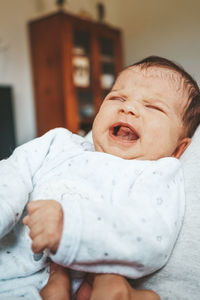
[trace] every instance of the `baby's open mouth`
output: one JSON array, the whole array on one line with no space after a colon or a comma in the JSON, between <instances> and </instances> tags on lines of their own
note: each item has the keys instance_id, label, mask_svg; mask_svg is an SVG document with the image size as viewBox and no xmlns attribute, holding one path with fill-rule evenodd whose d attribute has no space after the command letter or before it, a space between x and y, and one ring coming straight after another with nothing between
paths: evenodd
<instances>
[{"instance_id":1,"label":"baby's open mouth","mask_svg":"<svg viewBox=\"0 0 200 300\"><path fill-rule=\"evenodd\" d=\"M132 126L128 125L130 124L122 123L117 123L112 126L109 131L110 135L116 138L118 138L125 141L134 141L138 139L139 137L139 136Z\"/></svg>"}]
</instances>

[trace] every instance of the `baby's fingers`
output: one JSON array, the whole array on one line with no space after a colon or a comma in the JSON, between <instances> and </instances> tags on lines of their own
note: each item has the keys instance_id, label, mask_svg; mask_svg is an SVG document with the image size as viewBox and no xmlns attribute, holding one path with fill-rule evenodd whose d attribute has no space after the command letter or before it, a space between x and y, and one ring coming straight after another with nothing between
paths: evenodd
<instances>
[{"instance_id":1,"label":"baby's fingers","mask_svg":"<svg viewBox=\"0 0 200 300\"><path fill-rule=\"evenodd\" d=\"M23 224L28 226L28 225L30 218L28 215L24 217L22 221L23 223Z\"/></svg>"},{"instance_id":2,"label":"baby's fingers","mask_svg":"<svg viewBox=\"0 0 200 300\"><path fill-rule=\"evenodd\" d=\"M32 240L33 240L38 236L41 234L42 234L43 230L44 229L40 226L36 225L34 227L33 225L30 229L29 235Z\"/></svg>"},{"instance_id":3,"label":"baby's fingers","mask_svg":"<svg viewBox=\"0 0 200 300\"><path fill-rule=\"evenodd\" d=\"M34 253L38 253L42 252L46 247L47 249L48 243L44 237L43 234L40 234L38 235L33 239L32 244L32 249Z\"/></svg>"},{"instance_id":4,"label":"baby's fingers","mask_svg":"<svg viewBox=\"0 0 200 300\"><path fill-rule=\"evenodd\" d=\"M35 211L39 209L46 204L46 201L42 200L34 200L36 201L29 202L27 206L28 213L31 214Z\"/></svg>"}]
</instances>

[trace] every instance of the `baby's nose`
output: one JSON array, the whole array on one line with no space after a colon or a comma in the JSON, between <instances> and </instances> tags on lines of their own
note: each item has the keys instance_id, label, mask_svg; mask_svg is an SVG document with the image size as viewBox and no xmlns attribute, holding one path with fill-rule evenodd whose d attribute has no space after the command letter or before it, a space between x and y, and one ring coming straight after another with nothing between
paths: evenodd
<instances>
[{"instance_id":1,"label":"baby's nose","mask_svg":"<svg viewBox=\"0 0 200 300\"><path fill-rule=\"evenodd\" d=\"M139 117L139 110L134 106L127 105L123 105L120 109L120 112L123 113L132 115L136 117Z\"/></svg>"}]
</instances>

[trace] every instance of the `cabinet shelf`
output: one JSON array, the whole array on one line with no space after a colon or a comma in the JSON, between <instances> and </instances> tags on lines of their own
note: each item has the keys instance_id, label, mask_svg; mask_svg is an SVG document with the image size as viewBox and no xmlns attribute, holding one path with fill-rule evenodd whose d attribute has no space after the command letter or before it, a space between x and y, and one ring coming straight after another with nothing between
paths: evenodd
<instances>
[{"instance_id":1,"label":"cabinet shelf","mask_svg":"<svg viewBox=\"0 0 200 300\"><path fill-rule=\"evenodd\" d=\"M74 86L77 91L88 91L88 92L92 90L92 86L91 85L87 87L84 87Z\"/></svg>"},{"instance_id":2,"label":"cabinet shelf","mask_svg":"<svg viewBox=\"0 0 200 300\"><path fill-rule=\"evenodd\" d=\"M93 122L93 118L81 118L80 121L82 123L89 124Z\"/></svg>"},{"instance_id":3,"label":"cabinet shelf","mask_svg":"<svg viewBox=\"0 0 200 300\"><path fill-rule=\"evenodd\" d=\"M38 136L55 127L65 127L75 133L81 130L90 131L94 117L100 106L105 95L111 89L102 87L102 76L108 75L107 80L110 75L115 77L122 68L121 33L119 29L97 22L86 20L64 12L60 12L29 22L30 46L32 62L34 94L36 111L37 129ZM44 92L48 90L48 93Z\"/></svg>"},{"instance_id":4,"label":"cabinet shelf","mask_svg":"<svg viewBox=\"0 0 200 300\"><path fill-rule=\"evenodd\" d=\"M100 59L102 63L114 64L115 62L115 61L114 57L109 56L105 56L101 55Z\"/></svg>"}]
</instances>

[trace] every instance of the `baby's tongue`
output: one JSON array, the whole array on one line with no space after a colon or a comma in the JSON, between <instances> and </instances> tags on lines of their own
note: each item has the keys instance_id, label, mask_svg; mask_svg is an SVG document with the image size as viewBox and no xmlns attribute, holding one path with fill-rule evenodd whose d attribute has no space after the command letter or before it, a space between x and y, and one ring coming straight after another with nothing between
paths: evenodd
<instances>
[{"instance_id":1,"label":"baby's tongue","mask_svg":"<svg viewBox=\"0 0 200 300\"><path fill-rule=\"evenodd\" d=\"M120 137L121 139L128 140L136 140L138 137L130 128L125 126L121 126L118 131L117 133L117 137Z\"/></svg>"}]
</instances>

